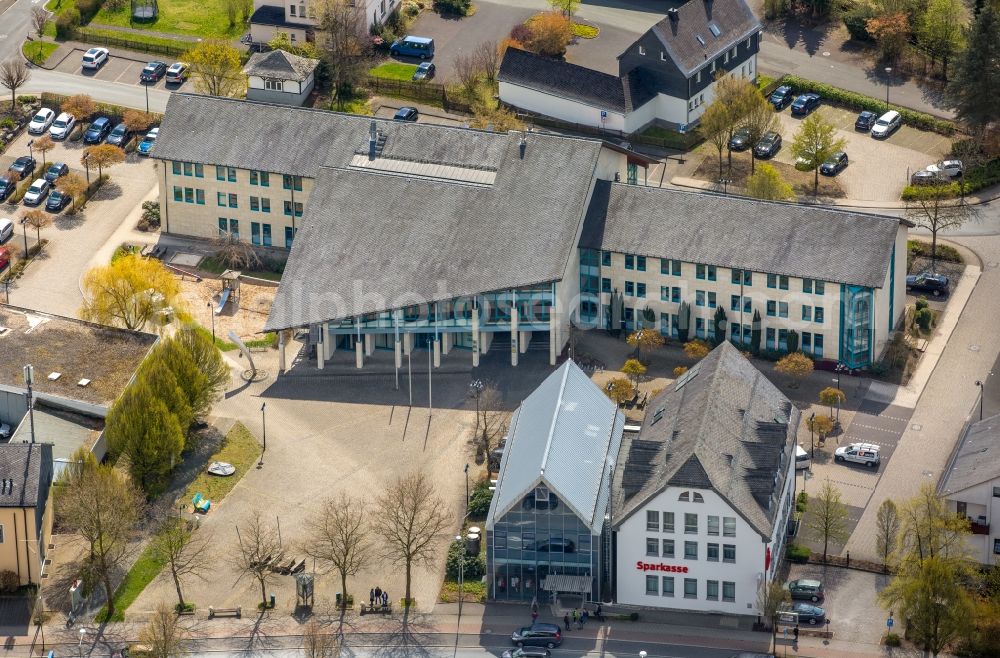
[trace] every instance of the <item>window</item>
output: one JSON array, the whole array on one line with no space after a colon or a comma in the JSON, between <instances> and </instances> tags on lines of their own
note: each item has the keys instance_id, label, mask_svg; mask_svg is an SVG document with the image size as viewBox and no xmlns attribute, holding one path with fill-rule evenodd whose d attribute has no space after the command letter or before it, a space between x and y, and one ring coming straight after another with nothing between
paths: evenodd
<instances>
[{"instance_id":1,"label":"window","mask_svg":"<svg viewBox=\"0 0 1000 658\"><path fill-rule=\"evenodd\" d=\"M734 563L736 559L736 546L729 544L723 544L723 562Z\"/></svg>"},{"instance_id":2,"label":"window","mask_svg":"<svg viewBox=\"0 0 1000 658\"><path fill-rule=\"evenodd\" d=\"M192 163L185 162L183 165L183 171L185 176L193 176L193 167Z\"/></svg>"},{"instance_id":3,"label":"window","mask_svg":"<svg viewBox=\"0 0 1000 658\"><path fill-rule=\"evenodd\" d=\"M602 251L602 266L607 267L611 266L611 251Z\"/></svg>"},{"instance_id":4,"label":"window","mask_svg":"<svg viewBox=\"0 0 1000 658\"><path fill-rule=\"evenodd\" d=\"M293 189L296 191L303 191L302 182L302 177L289 175L283 175L283 189Z\"/></svg>"},{"instance_id":5,"label":"window","mask_svg":"<svg viewBox=\"0 0 1000 658\"><path fill-rule=\"evenodd\" d=\"M645 581L646 579L646 595L659 595L658 587L658 583L659 577L652 575L647 575Z\"/></svg>"},{"instance_id":6,"label":"window","mask_svg":"<svg viewBox=\"0 0 1000 658\"><path fill-rule=\"evenodd\" d=\"M647 531L658 531L660 524L660 515L658 511L647 511L646 515L647 519L646 523Z\"/></svg>"},{"instance_id":7,"label":"window","mask_svg":"<svg viewBox=\"0 0 1000 658\"><path fill-rule=\"evenodd\" d=\"M261 171L250 171L250 184L265 187L269 186L269 172Z\"/></svg>"},{"instance_id":8,"label":"window","mask_svg":"<svg viewBox=\"0 0 1000 658\"><path fill-rule=\"evenodd\" d=\"M661 301L669 301L670 297L670 293L671 289L670 286L661 286Z\"/></svg>"},{"instance_id":9,"label":"window","mask_svg":"<svg viewBox=\"0 0 1000 658\"><path fill-rule=\"evenodd\" d=\"M825 290L825 283L822 281L814 281L814 294L822 296Z\"/></svg>"},{"instance_id":10,"label":"window","mask_svg":"<svg viewBox=\"0 0 1000 658\"><path fill-rule=\"evenodd\" d=\"M729 582L723 581L723 601L731 602L735 601L735 582Z\"/></svg>"},{"instance_id":11,"label":"window","mask_svg":"<svg viewBox=\"0 0 1000 658\"><path fill-rule=\"evenodd\" d=\"M705 295L705 291L697 290L696 293L696 306L704 307L706 303Z\"/></svg>"},{"instance_id":12,"label":"window","mask_svg":"<svg viewBox=\"0 0 1000 658\"><path fill-rule=\"evenodd\" d=\"M261 244L260 225L258 222L251 222L251 240L252 244L259 246Z\"/></svg>"},{"instance_id":13,"label":"window","mask_svg":"<svg viewBox=\"0 0 1000 658\"><path fill-rule=\"evenodd\" d=\"M625 254L625 270L635 270L635 257L629 254Z\"/></svg>"},{"instance_id":14,"label":"window","mask_svg":"<svg viewBox=\"0 0 1000 658\"><path fill-rule=\"evenodd\" d=\"M200 163L196 163L194 166L194 176L200 178L204 178L204 165Z\"/></svg>"},{"instance_id":15,"label":"window","mask_svg":"<svg viewBox=\"0 0 1000 658\"><path fill-rule=\"evenodd\" d=\"M299 202L295 202L295 217L301 217L303 213L303 204ZM291 216L291 202L287 200L283 201L284 207L284 214L287 216Z\"/></svg>"},{"instance_id":16,"label":"window","mask_svg":"<svg viewBox=\"0 0 1000 658\"><path fill-rule=\"evenodd\" d=\"M821 324L824 322L824 311L823 307L816 306L814 310L814 322Z\"/></svg>"},{"instance_id":17,"label":"window","mask_svg":"<svg viewBox=\"0 0 1000 658\"><path fill-rule=\"evenodd\" d=\"M686 491L684 491L679 495L678 500L682 502L689 502L690 500L690 492Z\"/></svg>"},{"instance_id":18,"label":"window","mask_svg":"<svg viewBox=\"0 0 1000 658\"><path fill-rule=\"evenodd\" d=\"M684 550L684 559L696 560L697 558L698 546L697 542L691 541L685 541Z\"/></svg>"},{"instance_id":19,"label":"window","mask_svg":"<svg viewBox=\"0 0 1000 658\"><path fill-rule=\"evenodd\" d=\"M228 196L228 204L230 208L238 208L238 195L231 193Z\"/></svg>"},{"instance_id":20,"label":"window","mask_svg":"<svg viewBox=\"0 0 1000 658\"><path fill-rule=\"evenodd\" d=\"M278 79L266 78L264 80L264 89L271 91L283 91L283 81Z\"/></svg>"},{"instance_id":21,"label":"window","mask_svg":"<svg viewBox=\"0 0 1000 658\"><path fill-rule=\"evenodd\" d=\"M697 598L697 580L690 578L684 578L684 598Z\"/></svg>"},{"instance_id":22,"label":"window","mask_svg":"<svg viewBox=\"0 0 1000 658\"><path fill-rule=\"evenodd\" d=\"M292 227L285 227L285 249L291 249L292 245L297 229L293 229Z\"/></svg>"},{"instance_id":23,"label":"window","mask_svg":"<svg viewBox=\"0 0 1000 658\"><path fill-rule=\"evenodd\" d=\"M823 335L819 333L815 333L813 337L814 338L813 345L813 354L815 358L822 358L823 356L824 339Z\"/></svg>"},{"instance_id":24,"label":"window","mask_svg":"<svg viewBox=\"0 0 1000 658\"><path fill-rule=\"evenodd\" d=\"M630 281L625 281L624 290L626 296L634 296L634 282Z\"/></svg>"},{"instance_id":25,"label":"window","mask_svg":"<svg viewBox=\"0 0 1000 658\"><path fill-rule=\"evenodd\" d=\"M290 15L292 16L296 16L296 7L295 5L291 5L290 8Z\"/></svg>"},{"instance_id":26,"label":"window","mask_svg":"<svg viewBox=\"0 0 1000 658\"><path fill-rule=\"evenodd\" d=\"M183 202L183 189L178 186L173 186L173 193L174 201L179 202Z\"/></svg>"},{"instance_id":27,"label":"window","mask_svg":"<svg viewBox=\"0 0 1000 658\"><path fill-rule=\"evenodd\" d=\"M696 330L695 333L697 337L701 338L705 338L705 319L700 317L695 319Z\"/></svg>"},{"instance_id":28,"label":"window","mask_svg":"<svg viewBox=\"0 0 1000 658\"><path fill-rule=\"evenodd\" d=\"M716 308L717 305L716 300L716 293L711 291L707 293L708 299L708 308Z\"/></svg>"},{"instance_id":29,"label":"window","mask_svg":"<svg viewBox=\"0 0 1000 658\"><path fill-rule=\"evenodd\" d=\"M636 269L639 271L646 271L646 256L636 256Z\"/></svg>"},{"instance_id":30,"label":"window","mask_svg":"<svg viewBox=\"0 0 1000 658\"><path fill-rule=\"evenodd\" d=\"M691 513L685 513L685 534L697 534L698 530L698 515Z\"/></svg>"},{"instance_id":31,"label":"window","mask_svg":"<svg viewBox=\"0 0 1000 658\"><path fill-rule=\"evenodd\" d=\"M802 288L803 292L811 294L813 288L811 279L802 279Z\"/></svg>"},{"instance_id":32,"label":"window","mask_svg":"<svg viewBox=\"0 0 1000 658\"><path fill-rule=\"evenodd\" d=\"M217 180L222 181L226 181L226 168L220 165L216 165L216 176Z\"/></svg>"},{"instance_id":33,"label":"window","mask_svg":"<svg viewBox=\"0 0 1000 658\"><path fill-rule=\"evenodd\" d=\"M204 190L200 189L195 189L196 197L196 203L199 205L205 205L206 201L205 200L205 194Z\"/></svg>"},{"instance_id":34,"label":"window","mask_svg":"<svg viewBox=\"0 0 1000 658\"><path fill-rule=\"evenodd\" d=\"M235 167L227 167L227 180L230 182L237 182L237 175Z\"/></svg>"},{"instance_id":35,"label":"window","mask_svg":"<svg viewBox=\"0 0 1000 658\"><path fill-rule=\"evenodd\" d=\"M709 515L707 523L707 534L714 536L719 536L719 516Z\"/></svg>"},{"instance_id":36,"label":"window","mask_svg":"<svg viewBox=\"0 0 1000 658\"><path fill-rule=\"evenodd\" d=\"M774 300L768 300L766 304L766 315L772 317L776 316L776 312L777 304Z\"/></svg>"},{"instance_id":37,"label":"window","mask_svg":"<svg viewBox=\"0 0 1000 658\"><path fill-rule=\"evenodd\" d=\"M731 299L730 310L733 311L739 311L740 299L740 295L731 295Z\"/></svg>"},{"instance_id":38,"label":"window","mask_svg":"<svg viewBox=\"0 0 1000 658\"><path fill-rule=\"evenodd\" d=\"M250 196L249 199L250 210L254 212L259 212L260 208L259 197Z\"/></svg>"},{"instance_id":39,"label":"window","mask_svg":"<svg viewBox=\"0 0 1000 658\"><path fill-rule=\"evenodd\" d=\"M662 579L662 596L674 597L674 577L668 577L664 576Z\"/></svg>"},{"instance_id":40,"label":"window","mask_svg":"<svg viewBox=\"0 0 1000 658\"><path fill-rule=\"evenodd\" d=\"M719 594L719 581L709 580L706 583L706 598L709 600L718 600Z\"/></svg>"},{"instance_id":41,"label":"window","mask_svg":"<svg viewBox=\"0 0 1000 658\"><path fill-rule=\"evenodd\" d=\"M789 280L788 276L783 276L772 274L767 274L767 287L772 289L778 287L783 290L788 290Z\"/></svg>"},{"instance_id":42,"label":"window","mask_svg":"<svg viewBox=\"0 0 1000 658\"><path fill-rule=\"evenodd\" d=\"M262 224L262 230L263 246L272 246L271 224Z\"/></svg>"},{"instance_id":43,"label":"window","mask_svg":"<svg viewBox=\"0 0 1000 658\"><path fill-rule=\"evenodd\" d=\"M663 524L662 531L668 533L674 533L674 512L663 512Z\"/></svg>"},{"instance_id":44,"label":"window","mask_svg":"<svg viewBox=\"0 0 1000 658\"><path fill-rule=\"evenodd\" d=\"M746 270L733 269L731 272L731 283L738 286L742 282L744 286L752 286L752 271Z\"/></svg>"},{"instance_id":45,"label":"window","mask_svg":"<svg viewBox=\"0 0 1000 658\"><path fill-rule=\"evenodd\" d=\"M707 543L707 560L717 562L719 561L719 543Z\"/></svg>"},{"instance_id":46,"label":"window","mask_svg":"<svg viewBox=\"0 0 1000 658\"><path fill-rule=\"evenodd\" d=\"M706 279L710 281L716 281L716 267L710 265L696 264L696 279Z\"/></svg>"},{"instance_id":47,"label":"window","mask_svg":"<svg viewBox=\"0 0 1000 658\"><path fill-rule=\"evenodd\" d=\"M601 287L602 285L601 291L604 293L612 293L611 278L601 278Z\"/></svg>"},{"instance_id":48,"label":"window","mask_svg":"<svg viewBox=\"0 0 1000 658\"><path fill-rule=\"evenodd\" d=\"M639 45L638 50L639 55L644 56L646 55L646 51L644 47L645 46Z\"/></svg>"},{"instance_id":49,"label":"window","mask_svg":"<svg viewBox=\"0 0 1000 658\"><path fill-rule=\"evenodd\" d=\"M681 276L681 261L669 259L661 259L661 266L660 270L663 275Z\"/></svg>"},{"instance_id":50,"label":"window","mask_svg":"<svg viewBox=\"0 0 1000 658\"><path fill-rule=\"evenodd\" d=\"M811 332L803 331L801 335L801 346L803 353L810 354L812 350L812 336Z\"/></svg>"},{"instance_id":51,"label":"window","mask_svg":"<svg viewBox=\"0 0 1000 658\"><path fill-rule=\"evenodd\" d=\"M185 203L194 203L195 201L194 193L194 189L185 187L184 190L184 199Z\"/></svg>"},{"instance_id":52,"label":"window","mask_svg":"<svg viewBox=\"0 0 1000 658\"><path fill-rule=\"evenodd\" d=\"M675 558L675 544L674 540L670 539L662 539L662 557L667 558Z\"/></svg>"},{"instance_id":53,"label":"window","mask_svg":"<svg viewBox=\"0 0 1000 658\"><path fill-rule=\"evenodd\" d=\"M270 198L260 198L261 204L261 212L266 213L270 213L271 209L270 204Z\"/></svg>"},{"instance_id":54,"label":"window","mask_svg":"<svg viewBox=\"0 0 1000 658\"><path fill-rule=\"evenodd\" d=\"M993 554L1000 554L1000 538L995 538L994 541ZM2 526L0 526L0 544L3 540Z\"/></svg>"},{"instance_id":55,"label":"window","mask_svg":"<svg viewBox=\"0 0 1000 658\"><path fill-rule=\"evenodd\" d=\"M656 538L652 538L646 537L646 556L659 556L659 540Z\"/></svg>"},{"instance_id":56,"label":"window","mask_svg":"<svg viewBox=\"0 0 1000 658\"><path fill-rule=\"evenodd\" d=\"M181 175L181 163L177 161L173 161L172 164L172 174L175 175Z\"/></svg>"},{"instance_id":57,"label":"window","mask_svg":"<svg viewBox=\"0 0 1000 658\"><path fill-rule=\"evenodd\" d=\"M803 304L801 312L801 319L804 321L812 321L812 307Z\"/></svg>"},{"instance_id":58,"label":"window","mask_svg":"<svg viewBox=\"0 0 1000 658\"><path fill-rule=\"evenodd\" d=\"M646 284L641 282L636 284L636 296L639 298L646 298Z\"/></svg>"},{"instance_id":59,"label":"window","mask_svg":"<svg viewBox=\"0 0 1000 658\"><path fill-rule=\"evenodd\" d=\"M778 302L778 316L782 318L788 318L788 302Z\"/></svg>"},{"instance_id":60,"label":"window","mask_svg":"<svg viewBox=\"0 0 1000 658\"><path fill-rule=\"evenodd\" d=\"M1000 487L994 485L993 490L993 497L1000 497Z\"/></svg>"},{"instance_id":61,"label":"window","mask_svg":"<svg viewBox=\"0 0 1000 658\"><path fill-rule=\"evenodd\" d=\"M217 205L224 207L227 205L227 197L226 193L218 192L217 195Z\"/></svg>"},{"instance_id":62,"label":"window","mask_svg":"<svg viewBox=\"0 0 1000 658\"><path fill-rule=\"evenodd\" d=\"M695 81L697 85L701 83L702 72L699 70L696 75Z\"/></svg>"},{"instance_id":63,"label":"window","mask_svg":"<svg viewBox=\"0 0 1000 658\"><path fill-rule=\"evenodd\" d=\"M736 517L723 517L723 536L728 537L736 537Z\"/></svg>"},{"instance_id":64,"label":"window","mask_svg":"<svg viewBox=\"0 0 1000 658\"><path fill-rule=\"evenodd\" d=\"M0 524L0 544L4 543L5 541L5 537L4 526Z\"/></svg>"}]
</instances>

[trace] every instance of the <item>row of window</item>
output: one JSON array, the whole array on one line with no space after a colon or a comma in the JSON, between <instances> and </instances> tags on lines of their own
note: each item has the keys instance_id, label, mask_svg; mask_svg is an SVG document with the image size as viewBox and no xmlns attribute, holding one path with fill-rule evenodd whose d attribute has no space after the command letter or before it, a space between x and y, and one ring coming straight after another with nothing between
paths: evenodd
<instances>
[{"instance_id":1,"label":"row of window","mask_svg":"<svg viewBox=\"0 0 1000 658\"><path fill-rule=\"evenodd\" d=\"M272 228L271 224L256 222L250 222L251 232L251 244L258 246L272 246ZM235 240L240 240L240 223L238 219L220 217L218 220L218 228L221 236L228 236ZM284 231L285 235L285 247L290 249L297 229L290 227L285 227Z\"/></svg>"},{"instance_id":2,"label":"row of window","mask_svg":"<svg viewBox=\"0 0 1000 658\"><path fill-rule=\"evenodd\" d=\"M675 539L661 539L654 537L646 537L646 555L652 557L675 558ZM684 559L698 560L698 541L684 541ZM736 546L732 544L722 544L722 562L731 563L736 562ZM720 557L720 543L707 543L706 561L718 562Z\"/></svg>"},{"instance_id":3,"label":"row of window","mask_svg":"<svg viewBox=\"0 0 1000 658\"><path fill-rule=\"evenodd\" d=\"M254 212L271 213L271 208L270 199L266 197L249 196L249 202L250 210ZM217 203L218 207L239 208L238 195L233 193L217 192ZM285 216L292 216L292 202L289 200L283 200L283 212ZM303 214L303 204L300 202L295 202L294 206L295 210L295 216L300 218ZM175 191L175 200L177 200L176 195Z\"/></svg>"},{"instance_id":4,"label":"row of window","mask_svg":"<svg viewBox=\"0 0 1000 658\"><path fill-rule=\"evenodd\" d=\"M195 163L172 161L172 172L174 175L191 177L204 178L204 166L200 163Z\"/></svg>"},{"instance_id":5,"label":"row of window","mask_svg":"<svg viewBox=\"0 0 1000 658\"><path fill-rule=\"evenodd\" d=\"M646 525L647 531L660 531L672 534L675 530L675 513L666 511L646 510ZM713 515L707 515L707 535L718 536L720 532L720 517L723 536L728 537L736 537L736 517L732 517ZM684 513L684 534L699 534L699 515L695 513ZM695 493L695 502L701 502L701 494Z\"/></svg>"},{"instance_id":6,"label":"row of window","mask_svg":"<svg viewBox=\"0 0 1000 658\"><path fill-rule=\"evenodd\" d=\"M802 305L801 310L801 320L809 322L823 323L825 318L825 312L824 307L816 306ZM781 301L768 300L766 304L766 312L767 316L785 318L789 317L789 303ZM749 313L749 297L747 297L745 303L745 310ZM735 299L738 300L738 296L733 296L734 301L732 310L737 310Z\"/></svg>"},{"instance_id":7,"label":"row of window","mask_svg":"<svg viewBox=\"0 0 1000 658\"><path fill-rule=\"evenodd\" d=\"M216 165L216 180L226 182L238 182L237 168L228 166ZM249 182L251 186L269 187L270 181L270 173L265 171L249 170ZM282 178L282 188L288 190L303 191L303 177L284 174ZM189 163L183 163L173 162L173 172L179 175L182 171L186 172ZM195 175L203 178L203 170L201 174L196 173L201 169L202 165L194 164Z\"/></svg>"},{"instance_id":8,"label":"row of window","mask_svg":"<svg viewBox=\"0 0 1000 658\"><path fill-rule=\"evenodd\" d=\"M656 596L675 597L675 578L671 576L664 576L646 575L646 595ZM683 598L698 599L698 580L693 578L683 578ZM720 581L714 580L706 580L705 595L706 600L720 600ZM731 602L735 601L735 582L722 581L721 596L722 601Z\"/></svg>"},{"instance_id":9,"label":"row of window","mask_svg":"<svg viewBox=\"0 0 1000 658\"><path fill-rule=\"evenodd\" d=\"M173 186L173 198L175 202L192 203L192 204L205 205L205 193L203 189L186 187Z\"/></svg>"}]
</instances>

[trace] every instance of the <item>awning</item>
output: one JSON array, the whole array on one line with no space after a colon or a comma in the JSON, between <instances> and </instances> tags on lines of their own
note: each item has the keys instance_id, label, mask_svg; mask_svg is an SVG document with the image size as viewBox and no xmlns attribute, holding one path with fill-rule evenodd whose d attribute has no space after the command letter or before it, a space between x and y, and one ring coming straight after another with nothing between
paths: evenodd
<instances>
[{"instance_id":1,"label":"awning","mask_svg":"<svg viewBox=\"0 0 1000 658\"><path fill-rule=\"evenodd\" d=\"M560 592L579 593L583 594L590 593L592 589L592 576L566 575L555 575L549 574L545 579L543 590L553 592Z\"/></svg>"}]
</instances>

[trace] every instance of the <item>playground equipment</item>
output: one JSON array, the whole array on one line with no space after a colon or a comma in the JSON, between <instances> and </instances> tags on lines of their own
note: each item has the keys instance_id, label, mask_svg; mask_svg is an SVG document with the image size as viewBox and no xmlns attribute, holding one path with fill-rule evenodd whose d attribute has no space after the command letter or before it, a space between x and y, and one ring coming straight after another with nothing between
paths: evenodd
<instances>
[{"instance_id":1,"label":"playground equipment","mask_svg":"<svg viewBox=\"0 0 1000 658\"><path fill-rule=\"evenodd\" d=\"M132 20L136 22L151 22L156 20L158 16L158 5L157 0L131 0L131 4Z\"/></svg>"},{"instance_id":2,"label":"playground equipment","mask_svg":"<svg viewBox=\"0 0 1000 658\"><path fill-rule=\"evenodd\" d=\"M228 301L232 298L235 309L239 307L240 272L232 270L226 270L221 274L222 286L219 302L214 311L215 315L219 315L223 310Z\"/></svg>"}]
</instances>

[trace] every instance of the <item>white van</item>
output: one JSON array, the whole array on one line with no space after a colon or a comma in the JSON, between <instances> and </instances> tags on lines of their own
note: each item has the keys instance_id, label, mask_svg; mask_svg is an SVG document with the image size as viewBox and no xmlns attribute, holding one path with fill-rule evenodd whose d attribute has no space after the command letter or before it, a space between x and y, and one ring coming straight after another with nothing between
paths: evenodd
<instances>
[{"instance_id":1,"label":"white van","mask_svg":"<svg viewBox=\"0 0 1000 658\"><path fill-rule=\"evenodd\" d=\"M871 136L877 139L886 138L901 126L901 116L899 112L891 110L886 112L877 120L875 125L871 130Z\"/></svg>"},{"instance_id":2,"label":"white van","mask_svg":"<svg viewBox=\"0 0 1000 658\"><path fill-rule=\"evenodd\" d=\"M13 235L14 229L14 224L10 219L4 218L0 218L0 244L4 243Z\"/></svg>"},{"instance_id":3,"label":"white van","mask_svg":"<svg viewBox=\"0 0 1000 658\"><path fill-rule=\"evenodd\" d=\"M796 471L810 468L811 464L811 459L810 454L799 445L796 445L795 454L795 467Z\"/></svg>"}]
</instances>

